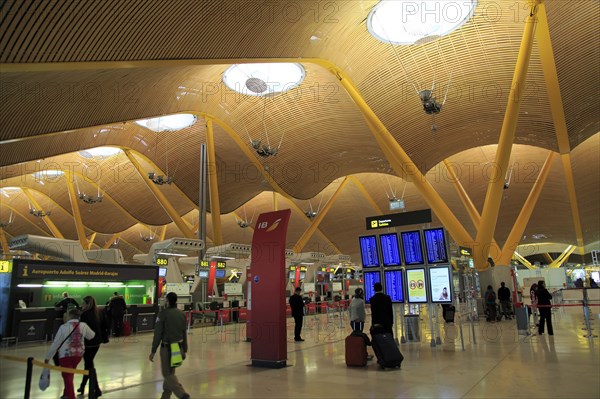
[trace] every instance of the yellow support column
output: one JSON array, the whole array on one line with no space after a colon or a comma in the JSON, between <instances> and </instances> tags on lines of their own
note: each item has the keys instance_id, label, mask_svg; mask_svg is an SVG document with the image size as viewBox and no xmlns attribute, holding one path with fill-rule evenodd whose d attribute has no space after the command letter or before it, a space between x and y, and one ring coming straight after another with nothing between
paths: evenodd
<instances>
[{"instance_id":1,"label":"yellow support column","mask_svg":"<svg viewBox=\"0 0 600 399\"><path fill-rule=\"evenodd\" d=\"M146 174L137 160L128 149L124 149L123 151L134 166L147 186L154 195L162 207L186 238L195 238L195 236L188 226L167 199L165 195L148 179Z\"/></svg>"},{"instance_id":2,"label":"yellow support column","mask_svg":"<svg viewBox=\"0 0 600 399\"><path fill-rule=\"evenodd\" d=\"M517 252L515 250L514 254L514 258L518 260L518 261L529 269L532 270L536 269L537 268L533 265Z\"/></svg>"},{"instance_id":3,"label":"yellow support column","mask_svg":"<svg viewBox=\"0 0 600 399\"><path fill-rule=\"evenodd\" d=\"M383 215L383 212L379 207L372 197L368 192L362 183L354 176L349 176L349 177L354 184L361 192L365 198L379 215Z\"/></svg>"},{"instance_id":4,"label":"yellow support column","mask_svg":"<svg viewBox=\"0 0 600 399\"><path fill-rule=\"evenodd\" d=\"M159 241L164 241L166 236L166 233L168 225L164 225L161 230L160 237L159 236Z\"/></svg>"},{"instance_id":5,"label":"yellow support column","mask_svg":"<svg viewBox=\"0 0 600 399\"><path fill-rule=\"evenodd\" d=\"M502 252L498 261L498 264L503 265L509 265L515 250L519 244L521 238L541 193L550 171L552 163L554 159L555 153L550 151L530 192L505 242Z\"/></svg>"},{"instance_id":6,"label":"yellow support column","mask_svg":"<svg viewBox=\"0 0 600 399\"><path fill-rule=\"evenodd\" d=\"M110 239L106 241L102 248L104 249L108 249L118 237L119 237L120 233L114 233L110 238Z\"/></svg>"},{"instance_id":7,"label":"yellow support column","mask_svg":"<svg viewBox=\"0 0 600 399\"><path fill-rule=\"evenodd\" d=\"M83 249L87 249L89 245L85 232L80 211L78 201L77 203L78 197L74 187L73 181L74 177L70 171L64 171L64 175L66 182L68 192L74 220L79 241Z\"/></svg>"},{"instance_id":8,"label":"yellow support column","mask_svg":"<svg viewBox=\"0 0 600 399\"><path fill-rule=\"evenodd\" d=\"M348 177L346 177L339 186L333 195L325 205L323 209L319 212L311 224L308 228L303 234L293 248L294 253L301 253L303 248L308 242L314 233L317 229L320 223L324 218L341 192L348 182Z\"/></svg>"},{"instance_id":9,"label":"yellow support column","mask_svg":"<svg viewBox=\"0 0 600 399\"><path fill-rule=\"evenodd\" d=\"M567 261L570 255L574 252L577 247L574 245L569 245L561 255L549 265L548 264L548 268L559 268L562 264L563 263Z\"/></svg>"},{"instance_id":10,"label":"yellow support column","mask_svg":"<svg viewBox=\"0 0 600 399\"><path fill-rule=\"evenodd\" d=\"M275 191L273 191L273 210L276 211L278 210L278 203L277 192Z\"/></svg>"},{"instance_id":11,"label":"yellow support column","mask_svg":"<svg viewBox=\"0 0 600 399\"><path fill-rule=\"evenodd\" d=\"M64 239L65 238L53 222L49 216L45 216L41 218L56 238ZM36 210L43 211L41 207L27 188L22 188L22 190Z\"/></svg>"},{"instance_id":12,"label":"yellow support column","mask_svg":"<svg viewBox=\"0 0 600 399\"><path fill-rule=\"evenodd\" d=\"M570 146L566 122L559 83L556 68L547 18L545 4L543 3L539 5L538 20L538 27L536 31L536 38L546 85L550 107L558 143L559 151L561 155L566 180L570 203L573 222L580 254L584 255L584 243L581 222L573 177L571 161L570 160Z\"/></svg>"},{"instance_id":13,"label":"yellow support column","mask_svg":"<svg viewBox=\"0 0 600 399\"><path fill-rule=\"evenodd\" d=\"M500 135L495 161L495 171L488 184L481 220L476 239L477 248L474 248L474 259L476 268L481 269L487 268L487 257L494 232L501 202L505 175L508 166L515 134L525 81L530 61L537 21L538 0L532 5L530 13L525 22L525 27L518 55Z\"/></svg>"},{"instance_id":14,"label":"yellow support column","mask_svg":"<svg viewBox=\"0 0 600 399\"><path fill-rule=\"evenodd\" d=\"M5 254L9 254L9 247L7 239L3 227L0 227L0 243L2 246L2 253Z\"/></svg>"},{"instance_id":15,"label":"yellow support column","mask_svg":"<svg viewBox=\"0 0 600 399\"><path fill-rule=\"evenodd\" d=\"M550 255L550 254L546 252L547 253L543 253L543 256L546 261L548 264L552 264L554 261Z\"/></svg>"},{"instance_id":16,"label":"yellow support column","mask_svg":"<svg viewBox=\"0 0 600 399\"><path fill-rule=\"evenodd\" d=\"M212 220L213 240L215 245L223 245L219 196L218 189L217 166L215 152L214 136L213 123L211 119L206 119L206 139L207 143L208 171L208 175L210 191L211 216Z\"/></svg>"},{"instance_id":17,"label":"yellow support column","mask_svg":"<svg viewBox=\"0 0 600 399\"><path fill-rule=\"evenodd\" d=\"M98 233L94 232L88 238L87 237L88 245L86 249L89 250L92 248L93 244L97 234Z\"/></svg>"}]
</instances>

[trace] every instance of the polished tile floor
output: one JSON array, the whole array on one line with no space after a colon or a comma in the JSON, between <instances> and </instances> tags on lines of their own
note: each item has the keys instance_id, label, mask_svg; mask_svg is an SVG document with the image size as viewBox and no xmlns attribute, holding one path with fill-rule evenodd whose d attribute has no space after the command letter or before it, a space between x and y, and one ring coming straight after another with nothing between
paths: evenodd
<instances>
[{"instance_id":1,"label":"polished tile floor","mask_svg":"<svg viewBox=\"0 0 600 399\"><path fill-rule=\"evenodd\" d=\"M380 370L373 360L366 368L347 368L344 359L344 338L350 331L346 316L330 315L307 316L303 333L306 342L298 343L293 342L293 322L288 318L288 367L275 370L250 367L250 344L245 341L245 324L229 324L222 331L214 327L192 328L190 338L190 357L177 372L180 380L193 398L494 398L600 398L600 342L598 338L586 338L581 310L558 310L554 316L555 336L519 336L514 321L504 321L493 324L482 321L462 324L464 351L461 344L459 323L452 325L439 324L442 344L432 346L429 318L423 312L420 324L420 342L410 342L400 345L405 358L400 370ZM163 390L159 362L149 363L148 356L152 335L146 333L110 342L102 347L96 359L103 398L158 398ZM0 359L0 399L23 398L25 364ZM0 354L43 359L47 344L23 344L0 350ZM31 398L59 398L62 390L62 379L53 371L51 387L43 393L36 387L41 369L35 368ZM595 335L600 329L598 314L592 319Z\"/></svg>"}]
</instances>

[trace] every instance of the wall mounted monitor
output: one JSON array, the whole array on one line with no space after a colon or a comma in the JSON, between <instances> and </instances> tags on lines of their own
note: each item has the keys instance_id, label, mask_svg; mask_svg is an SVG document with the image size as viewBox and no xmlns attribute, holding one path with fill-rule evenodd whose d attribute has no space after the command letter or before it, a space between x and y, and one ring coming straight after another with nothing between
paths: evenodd
<instances>
[{"instance_id":1,"label":"wall mounted monitor","mask_svg":"<svg viewBox=\"0 0 600 399\"><path fill-rule=\"evenodd\" d=\"M452 303L452 277L450 267L448 264L443 266L433 266L428 268L430 293L431 301L434 303Z\"/></svg>"},{"instance_id":2,"label":"wall mounted monitor","mask_svg":"<svg viewBox=\"0 0 600 399\"><path fill-rule=\"evenodd\" d=\"M159 277L166 277L167 272L167 268L161 267L159 267Z\"/></svg>"},{"instance_id":3,"label":"wall mounted monitor","mask_svg":"<svg viewBox=\"0 0 600 399\"><path fill-rule=\"evenodd\" d=\"M425 263L424 260L422 247L421 240L421 236L420 231L416 230L417 231L411 231L401 232L401 236L403 253L405 264L406 266L415 265L422 265Z\"/></svg>"},{"instance_id":4,"label":"wall mounted monitor","mask_svg":"<svg viewBox=\"0 0 600 399\"><path fill-rule=\"evenodd\" d=\"M198 274L200 278L208 278L209 276L209 270L201 270L203 269L199 270Z\"/></svg>"},{"instance_id":5,"label":"wall mounted monitor","mask_svg":"<svg viewBox=\"0 0 600 399\"><path fill-rule=\"evenodd\" d=\"M224 278L226 274L226 270L224 269L216 269L215 277L218 278Z\"/></svg>"},{"instance_id":6,"label":"wall mounted monitor","mask_svg":"<svg viewBox=\"0 0 600 399\"><path fill-rule=\"evenodd\" d=\"M387 267L397 266L401 266L400 251L397 233L388 233L379 235L380 245L381 248L383 265Z\"/></svg>"},{"instance_id":7,"label":"wall mounted monitor","mask_svg":"<svg viewBox=\"0 0 600 399\"><path fill-rule=\"evenodd\" d=\"M386 294L390 296L393 303L404 303L405 299L404 298L403 271L401 270L385 270L384 272L385 290Z\"/></svg>"},{"instance_id":8,"label":"wall mounted monitor","mask_svg":"<svg viewBox=\"0 0 600 399\"><path fill-rule=\"evenodd\" d=\"M444 229L440 227L441 228L424 229L424 238L427 256L427 262L430 264L446 263L449 262Z\"/></svg>"},{"instance_id":9,"label":"wall mounted monitor","mask_svg":"<svg viewBox=\"0 0 600 399\"><path fill-rule=\"evenodd\" d=\"M372 235L370 236L363 236L359 237L359 241L361 253L363 268L371 268L380 266L379 256L378 252L376 236Z\"/></svg>"},{"instance_id":10,"label":"wall mounted monitor","mask_svg":"<svg viewBox=\"0 0 600 399\"><path fill-rule=\"evenodd\" d=\"M415 268L406 270L407 292L407 301L410 303L427 303L428 301L427 289L426 280L426 272L425 268Z\"/></svg>"},{"instance_id":11,"label":"wall mounted monitor","mask_svg":"<svg viewBox=\"0 0 600 399\"><path fill-rule=\"evenodd\" d=\"M289 271L289 279L293 281L295 281L296 275L295 271Z\"/></svg>"},{"instance_id":12,"label":"wall mounted monitor","mask_svg":"<svg viewBox=\"0 0 600 399\"><path fill-rule=\"evenodd\" d=\"M375 293L373 285L378 282L381 283L381 276L379 271L364 271L363 275L365 287L365 302L370 304L370 299Z\"/></svg>"}]
</instances>

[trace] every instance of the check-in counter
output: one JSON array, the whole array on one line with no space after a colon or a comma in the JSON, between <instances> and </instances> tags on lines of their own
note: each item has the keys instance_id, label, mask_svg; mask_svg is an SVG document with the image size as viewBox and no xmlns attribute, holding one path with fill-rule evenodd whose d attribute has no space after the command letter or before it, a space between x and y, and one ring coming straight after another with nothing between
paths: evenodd
<instances>
[{"instance_id":1,"label":"check-in counter","mask_svg":"<svg viewBox=\"0 0 600 399\"><path fill-rule=\"evenodd\" d=\"M17 338L18 342L24 342L45 341L51 337L53 332L53 324L56 317L56 312L54 308L16 308L13 314L11 335Z\"/></svg>"},{"instance_id":2,"label":"check-in counter","mask_svg":"<svg viewBox=\"0 0 600 399\"><path fill-rule=\"evenodd\" d=\"M147 305L132 305L128 307L128 311L131 315L131 320L132 326L136 332L153 331L158 311L158 305L149 304Z\"/></svg>"}]
</instances>

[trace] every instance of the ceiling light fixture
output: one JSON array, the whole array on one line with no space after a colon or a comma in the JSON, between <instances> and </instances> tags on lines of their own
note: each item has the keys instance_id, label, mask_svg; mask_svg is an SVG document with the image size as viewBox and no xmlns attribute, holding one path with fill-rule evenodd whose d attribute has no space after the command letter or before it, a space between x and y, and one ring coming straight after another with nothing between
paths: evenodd
<instances>
[{"instance_id":1,"label":"ceiling light fixture","mask_svg":"<svg viewBox=\"0 0 600 399\"><path fill-rule=\"evenodd\" d=\"M462 1L450 0L431 0L418 2L411 0L383 0L372 9L367 19L367 27L372 36L383 42L398 45L422 44L447 35L462 26L472 17L477 4L477 0L466 0Z\"/></svg>"}]
</instances>

